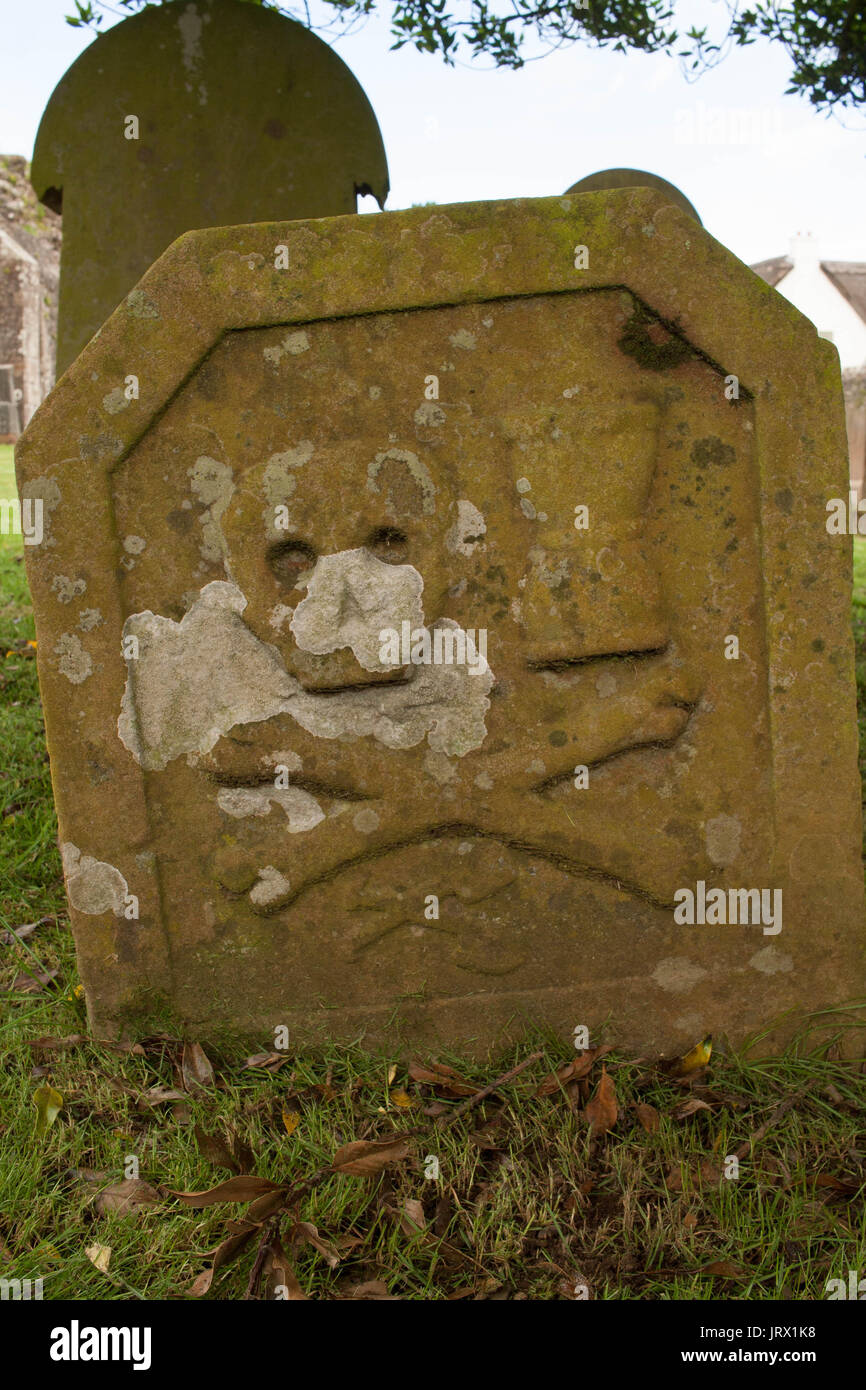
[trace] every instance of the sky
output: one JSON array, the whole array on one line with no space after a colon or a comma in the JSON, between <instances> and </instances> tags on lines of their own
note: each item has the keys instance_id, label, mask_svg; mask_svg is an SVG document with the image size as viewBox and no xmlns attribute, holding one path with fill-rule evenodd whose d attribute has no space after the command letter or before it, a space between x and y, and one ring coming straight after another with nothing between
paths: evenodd
<instances>
[{"instance_id":1,"label":"sky","mask_svg":"<svg viewBox=\"0 0 866 1390\"><path fill-rule=\"evenodd\" d=\"M688 81L676 56L620 54L579 45L534 58L521 71L495 70L489 60L465 61L450 69L439 56L390 50L387 4L356 33L327 38L364 87L382 129L392 179L388 210L430 201L443 203L557 194L596 170L623 166L653 171L677 185L695 206L708 230L747 263L785 253L795 232L812 232L825 259L866 259L866 114L836 117L817 114L805 98L785 95L791 64L781 47L764 41L729 54L714 70ZM30 156L40 116L55 84L92 36L64 24L72 0L0 0L0 48L5 58L0 86L0 152ZM718 27L724 16L724 0L678 0L677 16ZM315 0L313 14L327 18L334 12Z\"/></svg>"}]
</instances>

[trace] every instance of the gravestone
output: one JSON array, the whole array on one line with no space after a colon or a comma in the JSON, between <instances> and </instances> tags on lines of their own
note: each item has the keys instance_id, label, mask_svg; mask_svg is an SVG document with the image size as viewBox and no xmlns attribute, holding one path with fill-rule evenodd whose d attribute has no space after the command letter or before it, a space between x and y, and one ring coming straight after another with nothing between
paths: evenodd
<instances>
[{"instance_id":1,"label":"gravestone","mask_svg":"<svg viewBox=\"0 0 866 1390\"><path fill-rule=\"evenodd\" d=\"M18 439L21 432L20 418L12 364L0 365L0 443L11 443Z\"/></svg>"},{"instance_id":2,"label":"gravestone","mask_svg":"<svg viewBox=\"0 0 866 1390\"><path fill-rule=\"evenodd\" d=\"M649 187L667 195L667 200L677 206L701 224L701 220L693 205L677 187L660 176L647 171L627 168L614 168L596 172L581 179L567 190L567 195L610 189L630 187Z\"/></svg>"},{"instance_id":3,"label":"gravestone","mask_svg":"<svg viewBox=\"0 0 866 1390\"><path fill-rule=\"evenodd\" d=\"M0 360L11 367L20 407L16 413L22 426L28 422L42 398L40 375L41 296L39 270L36 260L0 226Z\"/></svg>"},{"instance_id":4,"label":"gravestone","mask_svg":"<svg viewBox=\"0 0 866 1390\"><path fill-rule=\"evenodd\" d=\"M50 97L37 134L30 178L39 199L64 217L56 368L60 374L155 260L181 233L201 227L355 212L357 194L372 193L383 206L388 190L387 163L376 118L357 80L330 47L298 22L241 0L180 0L143 10L98 37L71 66Z\"/></svg>"},{"instance_id":5,"label":"gravestone","mask_svg":"<svg viewBox=\"0 0 866 1390\"><path fill-rule=\"evenodd\" d=\"M296 1037L447 1039L480 1048L532 1017L568 1033L611 1017L623 1042L674 1049L711 1030L739 1039L783 1011L834 1005L862 991L864 910L850 600L851 544L826 530L826 499L846 494L845 432L836 355L810 323L661 194L635 187L576 196L203 231L183 238L158 261L56 387L18 446L19 487L44 507L45 541L26 552L38 630L38 657L69 901L92 1026L103 1035L171 1013L201 1035L222 1023L261 1037L281 1023Z\"/></svg>"}]
</instances>

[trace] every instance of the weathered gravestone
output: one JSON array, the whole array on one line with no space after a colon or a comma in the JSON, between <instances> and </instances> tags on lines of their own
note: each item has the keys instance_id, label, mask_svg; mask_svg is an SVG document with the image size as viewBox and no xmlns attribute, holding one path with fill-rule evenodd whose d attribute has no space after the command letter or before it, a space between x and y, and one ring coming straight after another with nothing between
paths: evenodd
<instances>
[{"instance_id":1,"label":"weathered gravestone","mask_svg":"<svg viewBox=\"0 0 866 1390\"><path fill-rule=\"evenodd\" d=\"M59 375L155 260L182 233L200 227L356 212L356 195L371 192L383 206L388 190L387 163L375 115L354 76L330 47L299 23L241 0L180 0L141 11L97 38L70 67L51 96L37 134L30 179L39 198L63 218L57 361Z\"/></svg>"},{"instance_id":2,"label":"weathered gravestone","mask_svg":"<svg viewBox=\"0 0 866 1390\"><path fill-rule=\"evenodd\" d=\"M701 220L693 205L677 187L660 176L647 171L627 168L613 168L598 171L586 176L574 184L566 191L568 195L610 189L633 187L649 187L667 195L666 200L678 207L691 216L700 224Z\"/></svg>"},{"instance_id":3,"label":"weathered gravestone","mask_svg":"<svg viewBox=\"0 0 866 1390\"><path fill-rule=\"evenodd\" d=\"M152 268L44 404L18 449L22 495L44 499L46 541L26 554L37 617L39 664L69 899L92 1023L100 1033L153 1018L163 1002L199 1033L222 1022L259 1033L286 1023L295 1035L444 1037L482 1047L514 1020L542 1018L565 1032L612 1016L624 1041L674 1048L711 1029L739 1037L785 1008L836 1003L863 990L863 890L850 597L850 541L827 535L825 500L845 493L845 438L836 354L806 319L659 193L632 188L589 195L216 230L186 235Z\"/></svg>"}]
</instances>

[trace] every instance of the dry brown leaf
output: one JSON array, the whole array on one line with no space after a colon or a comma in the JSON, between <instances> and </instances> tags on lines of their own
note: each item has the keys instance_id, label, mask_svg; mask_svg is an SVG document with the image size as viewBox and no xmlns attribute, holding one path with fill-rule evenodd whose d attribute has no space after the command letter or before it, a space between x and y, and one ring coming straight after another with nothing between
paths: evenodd
<instances>
[{"instance_id":1,"label":"dry brown leaf","mask_svg":"<svg viewBox=\"0 0 866 1390\"><path fill-rule=\"evenodd\" d=\"M693 1097L677 1106L673 1112L674 1118L683 1119L688 1117L693 1114L703 1110L708 1111L712 1111L713 1107L711 1105L697 1097Z\"/></svg>"},{"instance_id":2,"label":"dry brown leaf","mask_svg":"<svg viewBox=\"0 0 866 1390\"><path fill-rule=\"evenodd\" d=\"M206 1159L213 1164L227 1168L232 1172L237 1174L240 1170L237 1160L222 1137L218 1135L209 1135L197 1124L194 1129L194 1134L199 1152Z\"/></svg>"},{"instance_id":3,"label":"dry brown leaf","mask_svg":"<svg viewBox=\"0 0 866 1390\"><path fill-rule=\"evenodd\" d=\"M95 1267L98 1270L103 1273L107 1273L108 1271L112 1251L111 1247L97 1244L85 1248L85 1255Z\"/></svg>"},{"instance_id":4,"label":"dry brown leaf","mask_svg":"<svg viewBox=\"0 0 866 1390\"><path fill-rule=\"evenodd\" d=\"M269 1052L256 1054L247 1058L239 1070L252 1069L265 1069L276 1073L289 1059L286 1053Z\"/></svg>"},{"instance_id":5,"label":"dry brown leaf","mask_svg":"<svg viewBox=\"0 0 866 1390\"><path fill-rule=\"evenodd\" d=\"M290 1263L278 1236L274 1236L268 1247L263 1267L264 1284L266 1296L269 1300L286 1301L307 1301L307 1296L304 1292Z\"/></svg>"},{"instance_id":6,"label":"dry brown leaf","mask_svg":"<svg viewBox=\"0 0 866 1390\"><path fill-rule=\"evenodd\" d=\"M475 1095L480 1088L469 1083L452 1068L436 1061L427 1063L414 1058L409 1065L408 1072L410 1079L420 1083L433 1086L441 1093L455 1097L469 1097Z\"/></svg>"},{"instance_id":7,"label":"dry brown leaf","mask_svg":"<svg viewBox=\"0 0 866 1390\"><path fill-rule=\"evenodd\" d=\"M141 1208L153 1207L161 1202L159 1191L142 1179L123 1179L97 1193L94 1198L95 1207L100 1215L112 1212L125 1214Z\"/></svg>"},{"instance_id":8,"label":"dry brown leaf","mask_svg":"<svg viewBox=\"0 0 866 1390\"><path fill-rule=\"evenodd\" d=\"M387 1139L374 1141L355 1141L341 1147L334 1156L332 1167L335 1172L356 1176L366 1176L378 1173L390 1162L402 1160L408 1155L409 1149L407 1138L400 1136L396 1136Z\"/></svg>"},{"instance_id":9,"label":"dry brown leaf","mask_svg":"<svg viewBox=\"0 0 866 1390\"><path fill-rule=\"evenodd\" d=\"M25 972L18 973L12 984L12 991L25 994L42 992L57 977L59 970L53 969L46 972L37 972L35 976Z\"/></svg>"},{"instance_id":10,"label":"dry brown leaf","mask_svg":"<svg viewBox=\"0 0 866 1390\"><path fill-rule=\"evenodd\" d=\"M267 1192L251 1203L246 1212L246 1219L260 1224L271 1216L277 1213L282 1207L289 1189L285 1186L279 1186L275 1191Z\"/></svg>"},{"instance_id":11,"label":"dry brown leaf","mask_svg":"<svg viewBox=\"0 0 866 1390\"><path fill-rule=\"evenodd\" d=\"M21 925L15 928L0 932L0 943L11 946L17 941L24 940L43 925L55 924L58 919L52 915L40 919L36 922Z\"/></svg>"},{"instance_id":12,"label":"dry brown leaf","mask_svg":"<svg viewBox=\"0 0 866 1390\"><path fill-rule=\"evenodd\" d=\"M357 1299L383 1301L399 1301L396 1295L391 1295L388 1291L387 1286L382 1280L371 1280L350 1287L347 1291L350 1299Z\"/></svg>"},{"instance_id":13,"label":"dry brown leaf","mask_svg":"<svg viewBox=\"0 0 866 1390\"><path fill-rule=\"evenodd\" d=\"M578 1080L588 1074L595 1062L612 1051L612 1045L603 1045L597 1048L589 1049L561 1066L542 1081L535 1093L536 1099L555 1092L568 1083Z\"/></svg>"},{"instance_id":14,"label":"dry brown leaf","mask_svg":"<svg viewBox=\"0 0 866 1390\"><path fill-rule=\"evenodd\" d=\"M642 1102L635 1104L635 1110L639 1121L644 1130L649 1133L654 1133L659 1130L660 1122L659 1112L651 1105Z\"/></svg>"},{"instance_id":15,"label":"dry brown leaf","mask_svg":"<svg viewBox=\"0 0 866 1390\"><path fill-rule=\"evenodd\" d=\"M213 1069L209 1060L200 1045L196 1043L184 1044L181 1065L181 1071L184 1085L188 1093L192 1094L198 1091L212 1087L215 1081Z\"/></svg>"},{"instance_id":16,"label":"dry brown leaf","mask_svg":"<svg viewBox=\"0 0 866 1390\"><path fill-rule=\"evenodd\" d=\"M230 1236L217 1247L212 1258L212 1265L198 1276L188 1290L194 1297L200 1297L207 1293L217 1272L224 1266L231 1262L244 1248L258 1228L252 1224Z\"/></svg>"},{"instance_id":17,"label":"dry brown leaf","mask_svg":"<svg viewBox=\"0 0 866 1390\"><path fill-rule=\"evenodd\" d=\"M404 1234L411 1237L418 1234L426 1229L426 1221L422 1203L416 1199L408 1199L404 1202L403 1210L400 1214L401 1228Z\"/></svg>"},{"instance_id":18,"label":"dry brown leaf","mask_svg":"<svg viewBox=\"0 0 866 1390\"><path fill-rule=\"evenodd\" d=\"M746 1272L742 1267L730 1261L723 1260L714 1262L703 1267L698 1271L701 1273L723 1278L742 1278Z\"/></svg>"},{"instance_id":19,"label":"dry brown leaf","mask_svg":"<svg viewBox=\"0 0 866 1390\"><path fill-rule=\"evenodd\" d=\"M177 1101L186 1101L187 1098L185 1094L176 1090L159 1086L153 1086L143 1093L140 1099L141 1103L145 1103L152 1106Z\"/></svg>"},{"instance_id":20,"label":"dry brown leaf","mask_svg":"<svg viewBox=\"0 0 866 1390\"><path fill-rule=\"evenodd\" d=\"M35 1050L59 1050L76 1047L87 1041L84 1035L74 1034L63 1037L57 1036L44 1036L30 1041L28 1045Z\"/></svg>"},{"instance_id":21,"label":"dry brown leaf","mask_svg":"<svg viewBox=\"0 0 866 1390\"><path fill-rule=\"evenodd\" d=\"M170 1194L176 1197L190 1207L205 1207L221 1202L251 1202L269 1193L284 1190L278 1185L265 1178L251 1175L241 1175L232 1178L210 1189L194 1192L182 1192L170 1190Z\"/></svg>"},{"instance_id":22,"label":"dry brown leaf","mask_svg":"<svg viewBox=\"0 0 866 1390\"><path fill-rule=\"evenodd\" d=\"M290 1237L293 1242L306 1241L325 1259L330 1268L335 1268L340 1261L341 1257L337 1250L322 1239L316 1226L307 1222L298 1222L291 1228Z\"/></svg>"},{"instance_id":23,"label":"dry brown leaf","mask_svg":"<svg viewBox=\"0 0 866 1390\"><path fill-rule=\"evenodd\" d=\"M616 1124L618 1113L615 1088L613 1081L602 1063L602 1073L594 1096L587 1104L584 1111L585 1118L589 1121L592 1135L607 1133Z\"/></svg>"},{"instance_id":24,"label":"dry brown leaf","mask_svg":"<svg viewBox=\"0 0 866 1390\"><path fill-rule=\"evenodd\" d=\"M403 1089L395 1089L390 1092L390 1099L393 1104L400 1108L407 1109L413 1107L416 1103L414 1099Z\"/></svg>"},{"instance_id":25,"label":"dry brown leaf","mask_svg":"<svg viewBox=\"0 0 866 1390\"><path fill-rule=\"evenodd\" d=\"M863 1184L855 1180L841 1179L825 1173L815 1175L814 1181L817 1186L848 1195L853 1195L858 1192Z\"/></svg>"}]
</instances>

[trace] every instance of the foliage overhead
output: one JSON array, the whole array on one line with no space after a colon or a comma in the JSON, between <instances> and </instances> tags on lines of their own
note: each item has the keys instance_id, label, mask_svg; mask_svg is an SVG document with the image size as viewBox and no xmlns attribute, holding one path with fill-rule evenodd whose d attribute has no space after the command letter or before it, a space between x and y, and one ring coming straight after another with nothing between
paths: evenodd
<instances>
[{"instance_id":1,"label":"foliage overhead","mask_svg":"<svg viewBox=\"0 0 866 1390\"><path fill-rule=\"evenodd\" d=\"M713 37L706 26L677 29L675 0L390 0L393 49L410 44L420 51L439 55L450 65L460 56L487 57L498 67L519 68L526 62L525 45L558 48L576 42L623 51L677 53L694 76L717 64L734 46L742 47L762 38L783 45L793 66L788 93L804 95L817 109L854 108L866 105L866 6L859 0L759 0L754 4L725 0L727 30ZM319 0L327 17L320 22L311 15L309 0L283 5L265 0L246 0L287 15L320 32L349 27L386 5L389 0ZM67 16L68 24L98 29L104 12L118 13L103 0L74 0L77 13ZM122 9L133 13L147 6L148 0L119 0Z\"/></svg>"}]
</instances>

